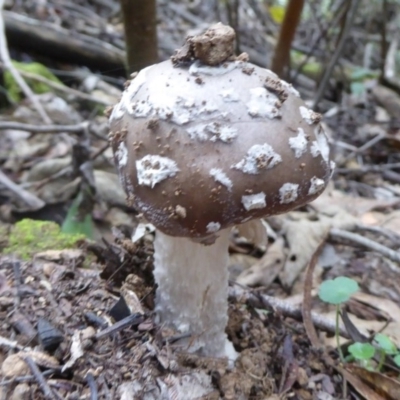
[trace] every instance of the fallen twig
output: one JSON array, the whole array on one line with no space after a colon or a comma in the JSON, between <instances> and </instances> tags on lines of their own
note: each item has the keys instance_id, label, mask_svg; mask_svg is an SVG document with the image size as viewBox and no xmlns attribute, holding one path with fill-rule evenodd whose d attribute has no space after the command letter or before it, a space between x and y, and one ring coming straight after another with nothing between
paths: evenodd
<instances>
[{"instance_id":1,"label":"fallen twig","mask_svg":"<svg viewBox=\"0 0 400 400\"><path fill-rule=\"evenodd\" d=\"M4 24L3 15L4 0L0 0L0 56L3 62L4 68L9 71L25 95L31 102L33 106L41 117L45 123L50 124L51 120L42 106L35 95L30 88L26 83L19 72L12 63L8 50Z\"/></svg>"},{"instance_id":2,"label":"fallen twig","mask_svg":"<svg viewBox=\"0 0 400 400\"><path fill-rule=\"evenodd\" d=\"M313 276L314 272L318 259L326 240L326 234L314 253L312 257L310 262L307 267L304 285L303 296L302 315L305 328L307 335L311 343L314 348L321 348L321 343L314 327L314 323L312 317L312 292Z\"/></svg>"},{"instance_id":3,"label":"fallen twig","mask_svg":"<svg viewBox=\"0 0 400 400\"><path fill-rule=\"evenodd\" d=\"M347 161L359 154L364 152L375 145L382 140L388 137L389 136L385 133L380 133L367 142L360 147L355 149L355 150L350 153L345 157L343 162Z\"/></svg>"},{"instance_id":4,"label":"fallen twig","mask_svg":"<svg viewBox=\"0 0 400 400\"><path fill-rule=\"evenodd\" d=\"M5 347L9 349L12 349L23 350L24 348L23 346L19 345L17 341L13 341L8 339L1 336L0 337L0 347ZM24 349L30 350L32 349L26 348Z\"/></svg>"},{"instance_id":5,"label":"fallen twig","mask_svg":"<svg viewBox=\"0 0 400 400\"><path fill-rule=\"evenodd\" d=\"M14 383L18 383L34 381L36 379L34 375L27 375L23 376L20 376L14 377L8 380L3 380L0 382L0 386L4 386L9 385ZM52 370L47 370L42 372L42 375L45 376L49 375L54 374L54 371Z\"/></svg>"},{"instance_id":6,"label":"fallen twig","mask_svg":"<svg viewBox=\"0 0 400 400\"><path fill-rule=\"evenodd\" d=\"M79 133L87 129L88 123L84 122L79 124L71 125L33 125L29 124L10 121L0 121L0 130L5 130L9 129L25 131L33 133L55 133L60 132Z\"/></svg>"},{"instance_id":7,"label":"fallen twig","mask_svg":"<svg viewBox=\"0 0 400 400\"><path fill-rule=\"evenodd\" d=\"M28 356L24 357L24 359L25 363L26 362L35 378L43 392L45 398L48 399L52 400L56 400L56 397L47 383L45 379L40 370L32 358Z\"/></svg>"},{"instance_id":8,"label":"fallen twig","mask_svg":"<svg viewBox=\"0 0 400 400\"><path fill-rule=\"evenodd\" d=\"M95 97L91 95L69 87L59 83L50 80L40 75L35 74L30 72L21 71L21 75L27 78L43 83L52 88L59 91L76 97L77 98L106 106L112 105L107 101L99 97Z\"/></svg>"},{"instance_id":9,"label":"fallen twig","mask_svg":"<svg viewBox=\"0 0 400 400\"><path fill-rule=\"evenodd\" d=\"M138 325L144 321L146 317L145 315L135 313L117 322L111 326L97 333L95 337L96 340L99 340L103 338L111 335L126 328L134 325Z\"/></svg>"},{"instance_id":10,"label":"fallen twig","mask_svg":"<svg viewBox=\"0 0 400 400\"><path fill-rule=\"evenodd\" d=\"M379 253L393 261L400 263L400 253L370 239L364 237L358 234L335 228L330 229L330 236L335 239L341 239L347 240L353 243L361 245L368 249Z\"/></svg>"},{"instance_id":11,"label":"fallen twig","mask_svg":"<svg viewBox=\"0 0 400 400\"><path fill-rule=\"evenodd\" d=\"M12 181L0 170L0 184L4 185L8 189L14 193L28 205L30 209L35 210L42 208L45 204L45 202L31 193L25 190L18 185Z\"/></svg>"},{"instance_id":12,"label":"fallen twig","mask_svg":"<svg viewBox=\"0 0 400 400\"><path fill-rule=\"evenodd\" d=\"M290 302L260 293L243 286L233 281L234 286L229 287L229 296L234 298L237 301L245 300L247 302L258 308L271 308L280 312L283 316L290 317L299 321L303 320L301 306L295 305ZM311 312L311 317L313 324L322 330L332 333L335 333L335 321L327 318L315 312ZM349 338L349 336L342 325L340 331L341 336Z\"/></svg>"},{"instance_id":13,"label":"fallen twig","mask_svg":"<svg viewBox=\"0 0 400 400\"><path fill-rule=\"evenodd\" d=\"M389 163L387 164L371 165L361 166L357 168L339 168L335 169L335 173L340 174L363 174L369 172L380 172L400 168L400 163Z\"/></svg>"},{"instance_id":14,"label":"fallen twig","mask_svg":"<svg viewBox=\"0 0 400 400\"><path fill-rule=\"evenodd\" d=\"M97 384L92 374L91 373L87 373L86 378L86 380L90 389L90 400L98 400L98 391Z\"/></svg>"}]
</instances>

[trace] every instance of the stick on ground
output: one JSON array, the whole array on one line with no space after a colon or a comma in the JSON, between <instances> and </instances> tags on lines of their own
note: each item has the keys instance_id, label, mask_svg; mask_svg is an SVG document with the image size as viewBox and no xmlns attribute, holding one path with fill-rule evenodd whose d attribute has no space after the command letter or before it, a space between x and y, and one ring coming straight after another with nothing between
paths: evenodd
<instances>
[{"instance_id":1,"label":"stick on ground","mask_svg":"<svg viewBox=\"0 0 400 400\"><path fill-rule=\"evenodd\" d=\"M33 106L46 124L50 124L52 122L51 120L33 92L21 76L17 69L13 65L8 50L4 24L3 15L4 0L0 0L0 57L3 63L4 68L10 72L17 83L25 95L31 102Z\"/></svg>"}]
</instances>

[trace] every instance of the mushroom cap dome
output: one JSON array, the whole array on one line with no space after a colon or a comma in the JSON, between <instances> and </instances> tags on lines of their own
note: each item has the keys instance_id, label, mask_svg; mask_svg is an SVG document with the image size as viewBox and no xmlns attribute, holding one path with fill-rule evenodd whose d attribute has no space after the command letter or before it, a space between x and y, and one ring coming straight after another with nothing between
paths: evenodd
<instances>
[{"instance_id":1,"label":"mushroom cap dome","mask_svg":"<svg viewBox=\"0 0 400 400\"><path fill-rule=\"evenodd\" d=\"M319 121L320 116L307 108L296 90L289 84L279 79L273 72L238 59L215 66L208 66L196 61L176 67L170 60L149 67L139 72L124 92L120 102L114 107L110 117L111 141L121 181L131 203L156 227L168 235L202 238L215 233L221 229L253 219L283 213L308 203L322 193L331 175L333 163L330 159L328 142Z\"/></svg>"}]
</instances>

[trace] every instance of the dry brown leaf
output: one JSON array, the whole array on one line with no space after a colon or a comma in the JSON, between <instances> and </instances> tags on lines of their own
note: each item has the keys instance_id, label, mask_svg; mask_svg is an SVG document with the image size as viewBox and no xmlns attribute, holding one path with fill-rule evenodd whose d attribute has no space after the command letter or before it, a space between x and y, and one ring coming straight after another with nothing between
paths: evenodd
<instances>
[{"instance_id":1,"label":"dry brown leaf","mask_svg":"<svg viewBox=\"0 0 400 400\"><path fill-rule=\"evenodd\" d=\"M252 286L261 285L267 287L273 282L283 268L285 259L284 246L284 242L283 238L278 238L268 249L264 256L248 269L244 271L237 277L236 281L243 285Z\"/></svg>"},{"instance_id":2,"label":"dry brown leaf","mask_svg":"<svg viewBox=\"0 0 400 400\"><path fill-rule=\"evenodd\" d=\"M10 378L27 375L30 373L30 369L24 360L24 357L30 357L39 366L51 369L54 368L58 368L59 364L57 359L45 353L36 351L22 351L15 354L9 355L3 362L1 367L1 371L4 376Z\"/></svg>"},{"instance_id":3,"label":"dry brown leaf","mask_svg":"<svg viewBox=\"0 0 400 400\"><path fill-rule=\"evenodd\" d=\"M353 294L352 298L364 303L372 307L381 311L386 314L386 316L396 322L400 322L400 307L392 300L379 297L375 296L365 293L361 292L356 292L358 293Z\"/></svg>"},{"instance_id":4,"label":"dry brown leaf","mask_svg":"<svg viewBox=\"0 0 400 400\"><path fill-rule=\"evenodd\" d=\"M346 370L345 369L340 367L336 367L336 368L343 376L354 388L358 393L366 399L369 400L389 400L384 398L377 393L362 381L362 380L350 373Z\"/></svg>"},{"instance_id":5,"label":"dry brown leaf","mask_svg":"<svg viewBox=\"0 0 400 400\"><path fill-rule=\"evenodd\" d=\"M376 391L376 393L382 396L387 400L400 400L400 381L396 379L391 378L386 375L376 371L370 371L364 368L360 367L356 365L346 365L347 370L354 375L359 377L363 382L367 383L370 387Z\"/></svg>"},{"instance_id":6,"label":"dry brown leaf","mask_svg":"<svg viewBox=\"0 0 400 400\"><path fill-rule=\"evenodd\" d=\"M400 210L396 210L394 211L384 215L380 223L380 226L387 229L392 231L400 235Z\"/></svg>"},{"instance_id":7,"label":"dry brown leaf","mask_svg":"<svg viewBox=\"0 0 400 400\"><path fill-rule=\"evenodd\" d=\"M70 353L70 358L68 362L63 366L62 371L63 372L73 367L76 361L84 355L87 341L92 339L95 335L95 331L94 328L90 326L82 330L76 330L73 335L71 340Z\"/></svg>"},{"instance_id":8,"label":"dry brown leaf","mask_svg":"<svg viewBox=\"0 0 400 400\"><path fill-rule=\"evenodd\" d=\"M388 326L386 321L368 320L361 319L356 316L352 314L348 314L348 316L351 321L362 335L369 337L373 333L382 331L385 327L384 333L389 335L388 332L393 332L393 330L400 330L400 324L396 322L390 323L389 322ZM323 341L325 346L329 346L333 348L337 347L336 337L324 337ZM326 313L322 313L323 316L334 324L336 316L336 311L333 310ZM348 340L342 337L340 341L342 343ZM341 328L345 329L342 320L340 323Z\"/></svg>"},{"instance_id":9,"label":"dry brown leaf","mask_svg":"<svg viewBox=\"0 0 400 400\"><path fill-rule=\"evenodd\" d=\"M49 250L42 252L36 253L34 259L37 260L43 260L51 262L57 262L70 261L68 262L74 261L75 265L79 265L83 261L84 257L84 251L80 249L66 249L62 250Z\"/></svg>"},{"instance_id":10,"label":"dry brown leaf","mask_svg":"<svg viewBox=\"0 0 400 400\"><path fill-rule=\"evenodd\" d=\"M331 209L336 210L339 208L354 216L360 217L364 214L377 208L386 208L400 203L400 199L396 198L388 200L384 199L373 199L361 197L356 197L346 194L341 191L333 189L333 185L328 185L328 188L315 200L310 204L314 209L323 214L330 214Z\"/></svg>"},{"instance_id":11,"label":"dry brown leaf","mask_svg":"<svg viewBox=\"0 0 400 400\"><path fill-rule=\"evenodd\" d=\"M282 284L290 289L299 276L301 272L305 269L316 249L328 232L333 227L343 229L352 229L358 221L358 220L346 211L337 206L325 206L327 213L320 213L317 219L309 214L302 212L291 212L284 216L278 217L282 227L282 231L285 236L289 246L289 252L283 269L279 276Z\"/></svg>"},{"instance_id":12,"label":"dry brown leaf","mask_svg":"<svg viewBox=\"0 0 400 400\"><path fill-rule=\"evenodd\" d=\"M239 225L237 227L239 234L244 237L250 242L256 246L261 247L266 246L268 242L267 231L263 221L259 219L255 219Z\"/></svg>"},{"instance_id":13,"label":"dry brown leaf","mask_svg":"<svg viewBox=\"0 0 400 400\"><path fill-rule=\"evenodd\" d=\"M247 254L235 253L229 254L229 280L236 280L239 275L240 275L253 266L259 262L259 258L257 258Z\"/></svg>"},{"instance_id":14,"label":"dry brown leaf","mask_svg":"<svg viewBox=\"0 0 400 400\"><path fill-rule=\"evenodd\" d=\"M304 269L305 269L316 249L321 242L322 238L327 234L330 228L330 224L324 221L310 221L305 219L300 221L287 221L284 225L284 231L290 249L283 269L279 275L281 281L284 286L290 288Z\"/></svg>"},{"instance_id":15,"label":"dry brown leaf","mask_svg":"<svg viewBox=\"0 0 400 400\"><path fill-rule=\"evenodd\" d=\"M28 171L27 171L22 180L22 181L27 182L35 182L43 180L53 176L58 173L65 168L69 167L72 172L72 160L70 156L62 157L50 159L46 159L37 163Z\"/></svg>"}]
</instances>

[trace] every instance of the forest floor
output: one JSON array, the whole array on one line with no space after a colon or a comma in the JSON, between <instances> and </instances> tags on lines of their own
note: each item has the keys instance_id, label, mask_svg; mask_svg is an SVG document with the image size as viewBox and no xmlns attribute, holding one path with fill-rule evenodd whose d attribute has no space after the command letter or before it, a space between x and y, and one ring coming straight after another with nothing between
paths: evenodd
<instances>
[{"instance_id":1,"label":"forest floor","mask_svg":"<svg viewBox=\"0 0 400 400\"><path fill-rule=\"evenodd\" d=\"M49 132L34 107L17 93L13 105L3 109L0 119L0 338L0 399L183 399L220 399L229 400L322 399L400 399L399 368L394 360L400 345L400 95L371 79L362 82L363 90L339 93L332 89L319 106L338 167L326 191L314 202L299 210L265 220L266 240L262 245L233 231L230 246L230 283L228 336L239 355L233 367L225 360L195 356L176 346L177 334L154 323L153 227L140 221L135 210L128 207L117 177L107 139L108 125L102 110L118 101L125 80L118 75L123 53L122 31L116 2L69 2L49 1L44 9L39 2L17 2L4 13L12 57L21 61L41 61L58 79L46 77L44 93L37 96L54 126ZM106 54L114 56L113 69L96 73L50 55L13 45L13 35L18 29L17 14L25 18L21 24L45 23L55 32L63 27L84 44L98 39ZM344 275L356 281L361 289L342 306L341 349L347 357L351 342L372 342L375 334L382 331L396 348L379 366L379 355L367 366L358 360L340 363L335 336L335 308L318 300L318 289L321 282ZM219 19L207 1L185 6L178 2L159 1L160 58L164 59L182 44L188 33ZM254 1L242 5L249 8L241 32L242 47L260 64L268 62L264 49L272 50L272 35L261 22L263 13L254 18ZM93 239L61 233L58 224L69 230L81 193L92 193L87 199L90 212L83 225ZM316 91L317 81L302 74L294 84L306 98ZM38 70L21 73L29 81ZM85 60L84 53L70 54ZM357 65L356 55L348 62ZM61 39L53 48L64 46Z\"/></svg>"}]
</instances>

